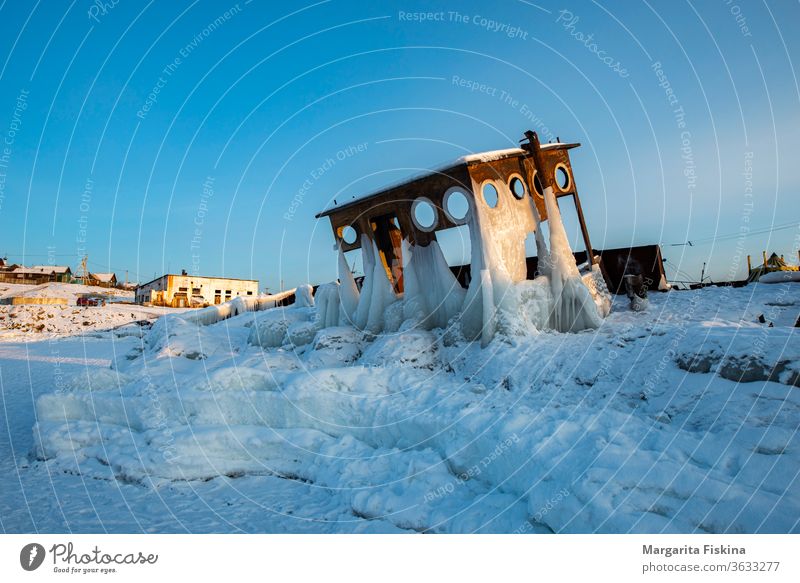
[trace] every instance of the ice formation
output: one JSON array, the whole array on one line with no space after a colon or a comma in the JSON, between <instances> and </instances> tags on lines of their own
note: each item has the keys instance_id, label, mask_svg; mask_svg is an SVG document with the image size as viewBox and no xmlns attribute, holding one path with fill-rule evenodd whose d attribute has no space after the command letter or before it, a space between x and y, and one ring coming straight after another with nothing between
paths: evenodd
<instances>
[{"instance_id":1,"label":"ice formation","mask_svg":"<svg viewBox=\"0 0 800 583\"><path fill-rule=\"evenodd\" d=\"M540 275L534 282L525 280L526 267L522 241L532 225L512 214L507 221L487 216L485 209L475 209L468 222L471 238L471 280L467 289L463 289L448 266L438 242L434 240L426 245L413 245L405 238L402 243L404 293L396 294L375 242L362 233L361 246L365 276L360 293L340 247L339 252L339 283L321 286L317 294L318 313L316 322L320 328L348 324L374 334L412 328L452 328L469 340L480 339L483 345L487 345L498 331L507 334L525 334L548 329L564 332L574 332L598 327L610 311L610 297L598 265L587 265L583 272L577 268L552 187L544 190L549 229L549 246L542 230L540 217L534 202L530 198Z\"/></svg>"},{"instance_id":2,"label":"ice formation","mask_svg":"<svg viewBox=\"0 0 800 583\"><path fill-rule=\"evenodd\" d=\"M562 332L577 331L589 328L598 328L602 322L596 308L593 297L581 278L566 234L552 187L544 189L544 197L548 215L550 231L550 280L554 301L552 313L551 328Z\"/></svg>"},{"instance_id":3,"label":"ice formation","mask_svg":"<svg viewBox=\"0 0 800 583\"><path fill-rule=\"evenodd\" d=\"M407 263L404 267L404 319L417 322L424 328L445 328L450 320L460 312L464 302L465 292L451 271L437 242L433 241L427 247L411 246L404 242L403 258L408 258Z\"/></svg>"}]
</instances>

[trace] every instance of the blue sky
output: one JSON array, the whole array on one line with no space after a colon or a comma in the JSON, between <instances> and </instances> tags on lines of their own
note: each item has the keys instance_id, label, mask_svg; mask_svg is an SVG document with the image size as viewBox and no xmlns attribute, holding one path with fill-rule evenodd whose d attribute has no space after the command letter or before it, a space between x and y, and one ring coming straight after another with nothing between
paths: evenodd
<instances>
[{"instance_id":1,"label":"blue sky","mask_svg":"<svg viewBox=\"0 0 800 583\"><path fill-rule=\"evenodd\" d=\"M800 51L795 31L800 5L788 2L585 2L536 5L530 2L320 2L316 3L220 2L95 2L3 2L0 8L0 157L0 252L16 262L78 264L81 253L89 253L89 268L145 281L166 271L195 270L204 274L257 278L272 289L335 278L333 239L327 222L313 219L334 197L340 201L469 152L515 146L525 129L583 144L571 157L595 248L661 243L670 265L696 280L704 260L715 280L744 274L744 255L770 248L797 262L800 176L800 92L795 68ZM737 240L742 228L757 232L781 227ZM568 227L575 232L575 218L565 211ZM668 246L691 240L695 246Z\"/></svg>"}]
</instances>

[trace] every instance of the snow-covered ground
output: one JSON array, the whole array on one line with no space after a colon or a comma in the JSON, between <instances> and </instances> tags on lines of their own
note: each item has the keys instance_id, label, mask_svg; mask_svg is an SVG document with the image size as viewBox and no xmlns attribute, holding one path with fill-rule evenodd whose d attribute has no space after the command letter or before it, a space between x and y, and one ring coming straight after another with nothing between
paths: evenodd
<instances>
[{"instance_id":1,"label":"snow-covered ground","mask_svg":"<svg viewBox=\"0 0 800 583\"><path fill-rule=\"evenodd\" d=\"M498 333L486 347L464 341L451 331L406 329L374 336L346 327L318 328L315 307L298 306L246 313L207 326L179 317L160 318L149 331L120 330L79 337L50 338L28 335L25 342L0 342L0 383L6 432L0 432L0 516L4 531L379 532L797 532L800 528L800 329L793 326L800 312L800 283L784 283L651 294L647 310L633 313L622 296L597 331Z\"/></svg>"},{"instance_id":2,"label":"snow-covered ground","mask_svg":"<svg viewBox=\"0 0 800 583\"><path fill-rule=\"evenodd\" d=\"M0 305L0 342L36 338L33 333L45 338L60 336L72 336L110 330L128 325L134 334L138 328L137 322L151 321L165 314L182 312L186 310L135 305L133 293L128 291L75 284L50 283L36 286L17 284L0 284L0 297L65 298L68 305L40 305L36 304ZM85 307L76 305L77 298L85 294L105 298L107 304Z\"/></svg>"},{"instance_id":3,"label":"snow-covered ground","mask_svg":"<svg viewBox=\"0 0 800 583\"><path fill-rule=\"evenodd\" d=\"M75 305L78 297L87 294L104 297L108 302L119 301L134 302L134 292L120 289L67 283L47 283L39 285L0 283L0 298L15 296L49 298L66 298L68 305Z\"/></svg>"},{"instance_id":4,"label":"snow-covered ground","mask_svg":"<svg viewBox=\"0 0 800 583\"><path fill-rule=\"evenodd\" d=\"M56 336L70 336L104 331L129 325L134 330L140 322L154 320L164 314L176 311L169 308L149 307L130 304L107 304L103 306L82 307L57 305L0 305L0 342L29 338L31 333L38 333L45 337Z\"/></svg>"}]
</instances>

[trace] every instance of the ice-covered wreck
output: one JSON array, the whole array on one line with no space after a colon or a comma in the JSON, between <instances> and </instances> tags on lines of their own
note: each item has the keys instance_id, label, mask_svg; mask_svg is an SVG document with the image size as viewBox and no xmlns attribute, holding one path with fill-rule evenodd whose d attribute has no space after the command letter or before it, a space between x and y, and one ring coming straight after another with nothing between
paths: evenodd
<instances>
[{"instance_id":1,"label":"ice-covered wreck","mask_svg":"<svg viewBox=\"0 0 800 583\"><path fill-rule=\"evenodd\" d=\"M322 326L348 323L372 332L391 331L410 324L427 328L457 326L465 337L489 342L498 328L513 332L530 328L572 331L598 327L611 306L598 257L593 253L568 153L580 144L557 143L541 144L535 132L528 131L521 147L464 156L448 166L319 213L316 218L329 217L339 251L339 283L323 286L316 292ZM449 268L437 243L437 232L467 224L471 243L471 280L464 290ZM561 220L557 199L572 198L590 260L579 272ZM365 278L359 291L342 254L361 248ZM527 281L525 241L529 234L535 234L540 276ZM549 242L539 226L548 221Z\"/></svg>"}]
</instances>

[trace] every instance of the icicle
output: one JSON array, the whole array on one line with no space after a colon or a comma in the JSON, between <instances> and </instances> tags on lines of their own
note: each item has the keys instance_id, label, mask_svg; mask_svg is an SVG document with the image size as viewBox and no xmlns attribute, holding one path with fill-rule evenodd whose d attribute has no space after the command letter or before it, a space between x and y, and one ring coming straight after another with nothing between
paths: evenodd
<instances>
[{"instance_id":1,"label":"icicle","mask_svg":"<svg viewBox=\"0 0 800 583\"><path fill-rule=\"evenodd\" d=\"M370 303L371 301L376 259L373 252L373 245L370 239L365 235L361 235L361 249L364 277L357 307L352 316L353 323L357 328L362 329L366 327L369 315Z\"/></svg>"},{"instance_id":2,"label":"icicle","mask_svg":"<svg viewBox=\"0 0 800 583\"><path fill-rule=\"evenodd\" d=\"M379 333L383 330L384 324L384 310L397 299L383 263L380 260L379 252L374 242L370 241L369 243L372 247L374 260L373 265L373 274L370 291L371 295L370 299L367 320L364 329L375 334Z\"/></svg>"},{"instance_id":3,"label":"icicle","mask_svg":"<svg viewBox=\"0 0 800 583\"><path fill-rule=\"evenodd\" d=\"M481 343L483 347L487 346L494 336L495 328L495 309L494 296L491 278L489 270L481 270L480 276L482 295L482 328Z\"/></svg>"},{"instance_id":4,"label":"icicle","mask_svg":"<svg viewBox=\"0 0 800 583\"><path fill-rule=\"evenodd\" d=\"M305 284L298 286L295 291L295 305L298 307L313 307L314 305L313 289L311 285Z\"/></svg>"},{"instance_id":5,"label":"icicle","mask_svg":"<svg viewBox=\"0 0 800 583\"><path fill-rule=\"evenodd\" d=\"M416 248L409 243L405 238L402 242L403 273L404 291L403 297L404 301L403 310L403 316L405 321L413 321L415 324L423 322L426 316L426 311L424 303L424 295L422 291L422 287L414 268L413 259Z\"/></svg>"},{"instance_id":6,"label":"icicle","mask_svg":"<svg viewBox=\"0 0 800 583\"><path fill-rule=\"evenodd\" d=\"M444 328L450 320L462 309L465 293L450 269L437 241L433 241L425 247L407 245L402 252L411 256L404 270L405 291L404 296L405 301L404 316L408 319L418 319L426 328L437 327Z\"/></svg>"},{"instance_id":7,"label":"icicle","mask_svg":"<svg viewBox=\"0 0 800 583\"><path fill-rule=\"evenodd\" d=\"M537 251L537 261L538 259L537 269L540 275L549 276L551 271L551 263L549 251L541 227L541 218L536 204L532 197L529 198L535 223L535 240Z\"/></svg>"},{"instance_id":8,"label":"icicle","mask_svg":"<svg viewBox=\"0 0 800 583\"><path fill-rule=\"evenodd\" d=\"M549 221L551 273L550 282L555 304L552 313L551 327L562 332L577 331L589 328L598 328L602 323L591 294L583 282L575 261L552 188L548 187L543 191Z\"/></svg>"},{"instance_id":9,"label":"icicle","mask_svg":"<svg viewBox=\"0 0 800 583\"><path fill-rule=\"evenodd\" d=\"M340 245L338 259L338 275L340 284L339 291L339 296L341 304L340 317L340 323L343 325L351 324L359 302L359 292L352 273Z\"/></svg>"},{"instance_id":10,"label":"icicle","mask_svg":"<svg viewBox=\"0 0 800 583\"><path fill-rule=\"evenodd\" d=\"M379 333L383 327L383 313L387 306L394 302L396 298L385 269L380 259L379 252L374 242L362 234L361 246L365 276L358 302L353 318L353 324L358 328L368 330L374 333Z\"/></svg>"},{"instance_id":11,"label":"icicle","mask_svg":"<svg viewBox=\"0 0 800 583\"><path fill-rule=\"evenodd\" d=\"M321 329L338 325L340 317L340 284L336 282L323 284L318 287L315 297L315 301L317 308L317 327Z\"/></svg>"}]
</instances>

